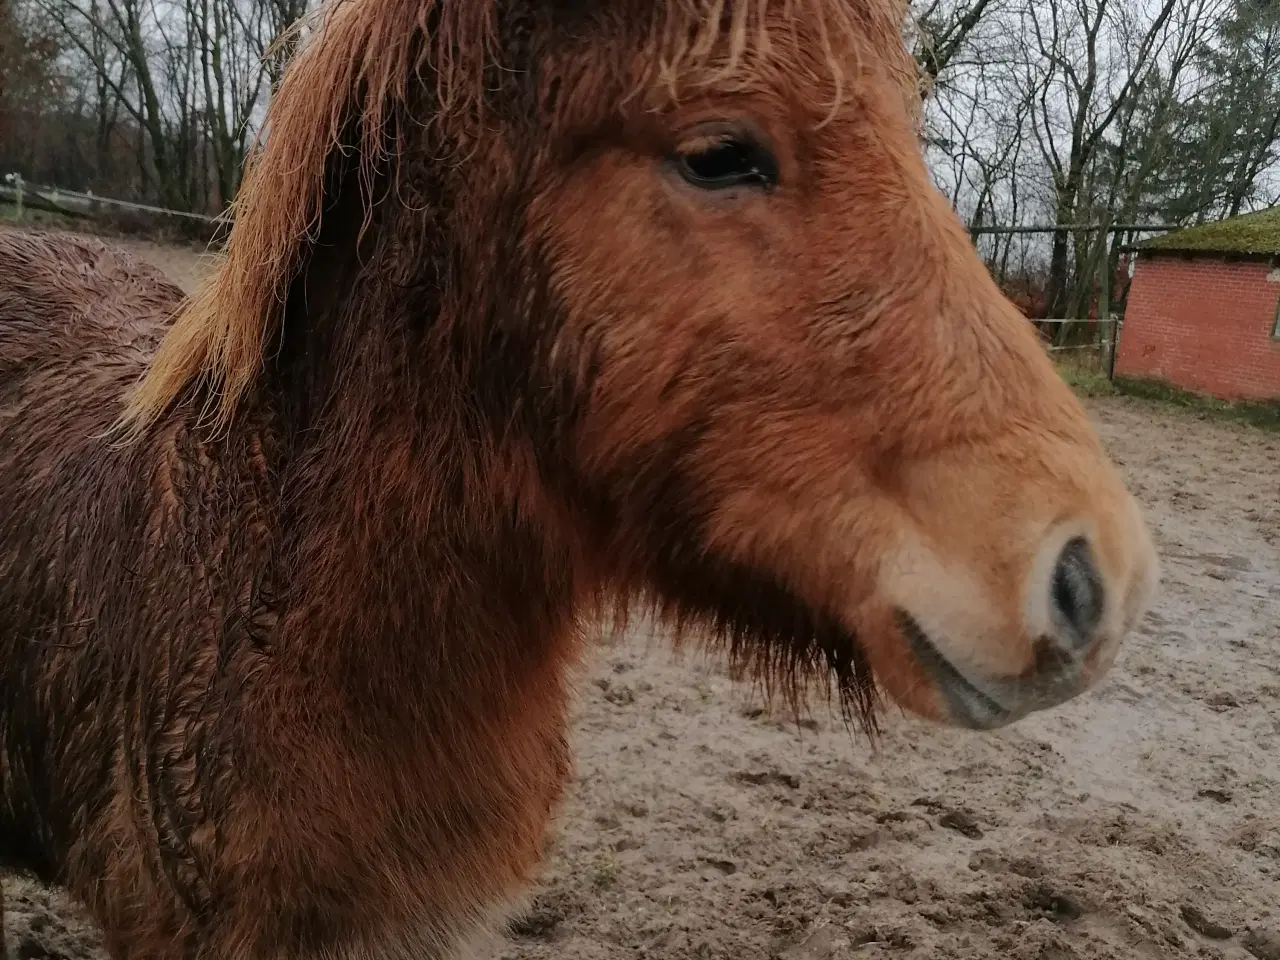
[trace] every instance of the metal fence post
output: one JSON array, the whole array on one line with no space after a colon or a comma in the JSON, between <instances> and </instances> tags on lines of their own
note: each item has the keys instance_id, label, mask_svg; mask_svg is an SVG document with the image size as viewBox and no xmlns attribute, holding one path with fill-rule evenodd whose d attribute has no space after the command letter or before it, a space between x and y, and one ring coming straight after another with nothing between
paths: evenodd
<instances>
[{"instance_id":1,"label":"metal fence post","mask_svg":"<svg viewBox=\"0 0 1280 960\"><path fill-rule=\"evenodd\" d=\"M1112 277L1110 266L1109 236L1111 232L1110 225L1110 214L1107 213L1099 230L1100 255L1099 264L1097 315L1103 350L1100 358L1109 380L1114 363L1114 355L1116 347L1116 327L1111 316L1110 299Z\"/></svg>"}]
</instances>

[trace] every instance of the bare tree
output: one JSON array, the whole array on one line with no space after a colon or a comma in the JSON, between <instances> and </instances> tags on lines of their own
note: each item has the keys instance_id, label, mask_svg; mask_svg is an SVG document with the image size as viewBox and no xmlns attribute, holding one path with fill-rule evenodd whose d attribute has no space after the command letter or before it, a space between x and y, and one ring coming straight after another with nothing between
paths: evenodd
<instances>
[{"instance_id":1,"label":"bare tree","mask_svg":"<svg viewBox=\"0 0 1280 960\"><path fill-rule=\"evenodd\" d=\"M1031 218L1065 226L1109 215L1117 219L1171 218L1186 222L1245 209L1280 191L1274 172L1280 163L1280 5L1273 0L910 0L907 34L927 89L925 143L937 182L973 228ZM37 113L44 138L25 137L22 156L0 136L0 162L66 173L70 186L92 183L180 208L216 211L234 199L251 139L311 0L0 0L0 125L21 100L28 127ZM1103 254L1094 235L1058 231L1051 243L1033 236L979 234L974 237L998 275L1043 264L1051 311L1064 315L1087 309L1095 265ZM22 54L38 33L52 45L36 62ZM74 162L39 162L63 150L74 154ZM36 21L47 29L19 38L12 23L29 32ZM1115 259L1118 237L1105 255Z\"/></svg>"},{"instance_id":2,"label":"bare tree","mask_svg":"<svg viewBox=\"0 0 1280 960\"><path fill-rule=\"evenodd\" d=\"M1029 87L1036 90L1036 108L1032 113L1032 132L1052 178L1055 224L1062 228L1093 212L1081 202L1086 176L1106 138L1168 39L1168 25L1181 0L1157 0L1151 4L1135 0L1031 0L1023 9L1024 35L1030 40L1033 56L1028 58L1026 72ZM1054 235L1047 292L1051 312L1060 315L1069 311L1072 295L1068 280L1074 243L1077 264L1082 260L1084 240L1062 229Z\"/></svg>"},{"instance_id":3,"label":"bare tree","mask_svg":"<svg viewBox=\"0 0 1280 960\"><path fill-rule=\"evenodd\" d=\"M913 29L911 38L915 49L915 55L925 80L926 92L931 91L939 78L967 47L985 19L1000 6L1003 0L910 0L909 9Z\"/></svg>"},{"instance_id":4,"label":"bare tree","mask_svg":"<svg viewBox=\"0 0 1280 960\"><path fill-rule=\"evenodd\" d=\"M306 9L306 0L27 0L55 25L68 50L76 54L72 67L90 78L81 88L95 91L91 104L83 93L75 99L72 112L95 114L99 170L104 170L122 115L136 133L136 163L143 191L160 202L179 209L221 208L235 196L254 123L271 88L280 63L271 46Z\"/></svg>"}]
</instances>

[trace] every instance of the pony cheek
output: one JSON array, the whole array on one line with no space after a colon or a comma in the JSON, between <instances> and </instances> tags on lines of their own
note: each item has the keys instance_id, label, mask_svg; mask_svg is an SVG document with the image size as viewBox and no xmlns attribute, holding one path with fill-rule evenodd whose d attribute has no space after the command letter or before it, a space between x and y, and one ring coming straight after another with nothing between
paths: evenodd
<instances>
[{"instance_id":1,"label":"pony cheek","mask_svg":"<svg viewBox=\"0 0 1280 960\"><path fill-rule=\"evenodd\" d=\"M947 722L948 711L933 682L914 656L907 641L897 626L891 609L887 606L867 604L860 613L857 629L858 640L871 664L878 688L902 708L922 718L938 722Z\"/></svg>"}]
</instances>

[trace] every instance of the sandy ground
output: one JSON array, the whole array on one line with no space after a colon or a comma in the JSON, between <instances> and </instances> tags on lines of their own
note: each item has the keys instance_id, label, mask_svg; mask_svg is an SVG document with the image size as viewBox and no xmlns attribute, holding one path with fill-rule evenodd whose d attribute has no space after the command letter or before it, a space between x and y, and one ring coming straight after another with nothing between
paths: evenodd
<instances>
[{"instance_id":1,"label":"sandy ground","mask_svg":"<svg viewBox=\"0 0 1280 960\"><path fill-rule=\"evenodd\" d=\"M113 238L109 241L125 248L136 257L150 263L187 291L192 292L200 280L211 269L216 257L205 248L195 244L179 246L159 243L136 237Z\"/></svg>"},{"instance_id":2,"label":"sandy ground","mask_svg":"<svg viewBox=\"0 0 1280 960\"><path fill-rule=\"evenodd\" d=\"M484 955L489 960L616 960L646 957L805 960L874 957L1040 960L1202 957L1280 959L1280 437L1130 400L1108 398L1089 402L1103 439L1150 514L1165 567L1161 595L1106 682L1093 694L989 736L935 728L893 712L877 749L821 710L800 725L764 711L715 664L675 655L640 632L604 643L585 669L575 715L578 773L558 820L552 851L531 905ZM6 881L10 947L22 959L96 957L96 934L55 895L12 877ZM185 283L199 271L189 253L159 250L156 259Z\"/></svg>"}]
</instances>

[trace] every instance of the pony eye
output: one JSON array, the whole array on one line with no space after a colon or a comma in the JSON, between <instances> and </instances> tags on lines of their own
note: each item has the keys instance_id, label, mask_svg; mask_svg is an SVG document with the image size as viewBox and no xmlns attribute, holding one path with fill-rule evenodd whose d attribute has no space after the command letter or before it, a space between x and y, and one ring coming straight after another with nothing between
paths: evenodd
<instances>
[{"instance_id":1,"label":"pony eye","mask_svg":"<svg viewBox=\"0 0 1280 960\"><path fill-rule=\"evenodd\" d=\"M718 190L741 185L758 185L769 191L777 185L778 175L776 159L762 146L748 139L723 137L707 141L697 146L682 150L673 159L674 166L683 179L690 184L703 190Z\"/></svg>"}]
</instances>

